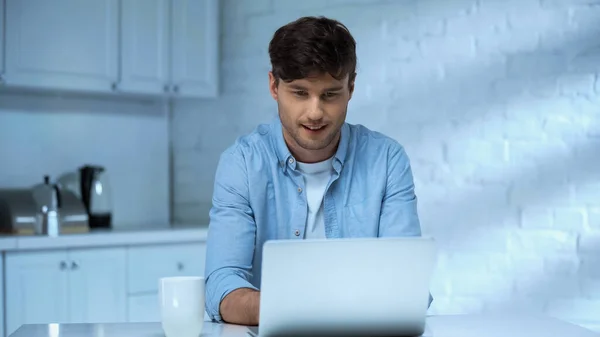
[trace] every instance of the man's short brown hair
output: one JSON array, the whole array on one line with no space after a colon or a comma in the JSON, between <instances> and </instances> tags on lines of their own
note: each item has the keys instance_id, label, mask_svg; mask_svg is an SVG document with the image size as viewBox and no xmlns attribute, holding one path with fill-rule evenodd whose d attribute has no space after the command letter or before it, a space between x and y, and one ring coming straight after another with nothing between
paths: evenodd
<instances>
[{"instance_id":1,"label":"man's short brown hair","mask_svg":"<svg viewBox=\"0 0 600 337\"><path fill-rule=\"evenodd\" d=\"M269 52L273 75L277 81L281 79L286 82L308 77L309 75L326 73L339 80L349 74L349 82L354 81L357 61L356 52L356 43L346 26L336 20L323 17L308 16L300 18L281 27L276 31L269 45Z\"/></svg>"}]
</instances>

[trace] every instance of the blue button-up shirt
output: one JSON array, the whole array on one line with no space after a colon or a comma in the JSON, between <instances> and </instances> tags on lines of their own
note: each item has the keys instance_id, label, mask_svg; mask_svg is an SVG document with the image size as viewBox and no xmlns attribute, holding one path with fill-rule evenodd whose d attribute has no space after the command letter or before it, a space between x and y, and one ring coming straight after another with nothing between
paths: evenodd
<instances>
[{"instance_id":1,"label":"blue button-up shirt","mask_svg":"<svg viewBox=\"0 0 600 337\"><path fill-rule=\"evenodd\" d=\"M222 322L219 312L220 301L230 292L241 287L259 289L261 276L262 246L267 240L278 239L300 240L304 238L307 215L307 201L302 174L298 171L296 160L290 152L283 138L281 121L277 117L272 123L259 125L252 133L241 137L221 155L216 172L207 243L206 268L206 310L211 319ZM326 238L386 237L397 236L420 236L421 232L412 173L408 157L403 147L393 139L359 125L345 123L342 127L340 141L333 160L333 173L323 199Z\"/></svg>"}]
</instances>

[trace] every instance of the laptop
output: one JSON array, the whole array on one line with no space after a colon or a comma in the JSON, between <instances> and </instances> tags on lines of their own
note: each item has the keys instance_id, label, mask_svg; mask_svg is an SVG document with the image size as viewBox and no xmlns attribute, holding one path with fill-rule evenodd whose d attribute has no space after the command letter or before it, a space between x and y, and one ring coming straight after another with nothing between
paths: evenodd
<instances>
[{"instance_id":1,"label":"laptop","mask_svg":"<svg viewBox=\"0 0 600 337\"><path fill-rule=\"evenodd\" d=\"M422 336L425 331L425 322L429 301L429 287L435 264L436 252L434 240L426 237L401 237L395 238L310 239L304 240L281 240L267 241L263 246L259 326L248 329L251 336L263 337L280 336Z\"/></svg>"}]
</instances>

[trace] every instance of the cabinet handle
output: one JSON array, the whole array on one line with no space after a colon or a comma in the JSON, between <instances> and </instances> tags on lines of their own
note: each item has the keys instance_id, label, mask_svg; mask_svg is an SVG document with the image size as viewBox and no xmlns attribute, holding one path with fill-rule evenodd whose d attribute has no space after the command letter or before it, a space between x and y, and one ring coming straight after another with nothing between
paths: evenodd
<instances>
[{"instance_id":1,"label":"cabinet handle","mask_svg":"<svg viewBox=\"0 0 600 337\"><path fill-rule=\"evenodd\" d=\"M182 271L184 270L184 266L183 263L178 263L177 265L178 271Z\"/></svg>"},{"instance_id":2,"label":"cabinet handle","mask_svg":"<svg viewBox=\"0 0 600 337\"><path fill-rule=\"evenodd\" d=\"M177 93L179 92L179 88L178 85L174 85L173 90L176 94Z\"/></svg>"},{"instance_id":3,"label":"cabinet handle","mask_svg":"<svg viewBox=\"0 0 600 337\"><path fill-rule=\"evenodd\" d=\"M73 261L71 264L71 269L74 270L78 269L78 267L79 267L77 263Z\"/></svg>"},{"instance_id":4,"label":"cabinet handle","mask_svg":"<svg viewBox=\"0 0 600 337\"><path fill-rule=\"evenodd\" d=\"M0 74L0 85L3 85L5 82L3 74Z\"/></svg>"},{"instance_id":5,"label":"cabinet handle","mask_svg":"<svg viewBox=\"0 0 600 337\"><path fill-rule=\"evenodd\" d=\"M67 263L65 261L61 261L60 264L60 268L61 270L65 270L67 267Z\"/></svg>"},{"instance_id":6,"label":"cabinet handle","mask_svg":"<svg viewBox=\"0 0 600 337\"><path fill-rule=\"evenodd\" d=\"M111 86L111 89L114 91L116 91L118 87L117 83L115 82L113 82Z\"/></svg>"}]
</instances>

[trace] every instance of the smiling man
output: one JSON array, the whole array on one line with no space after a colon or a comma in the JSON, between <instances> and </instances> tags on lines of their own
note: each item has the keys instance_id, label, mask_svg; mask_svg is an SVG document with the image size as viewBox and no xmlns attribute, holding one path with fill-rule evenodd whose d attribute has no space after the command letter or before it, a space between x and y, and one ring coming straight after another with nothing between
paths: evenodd
<instances>
[{"instance_id":1,"label":"smiling man","mask_svg":"<svg viewBox=\"0 0 600 337\"><path fill-rule=\"evenodd\" d=\"M262 245L270 239L286 239L415 236L421 235L411 167L405 149L393 139L359 125L345 123L348 105L353 95L356 75L356 44L348 29L338 21L321 17L303 17L280 28L275 33L268 47L272 68L269 74L269 90L278 107L278 117L272 123L260 125L251 133L241 137L223 153L217 167L207 243L206 275L206 311L214 321L256 326L259 321L259 309Z\"/></svg>"}]
</instances>

